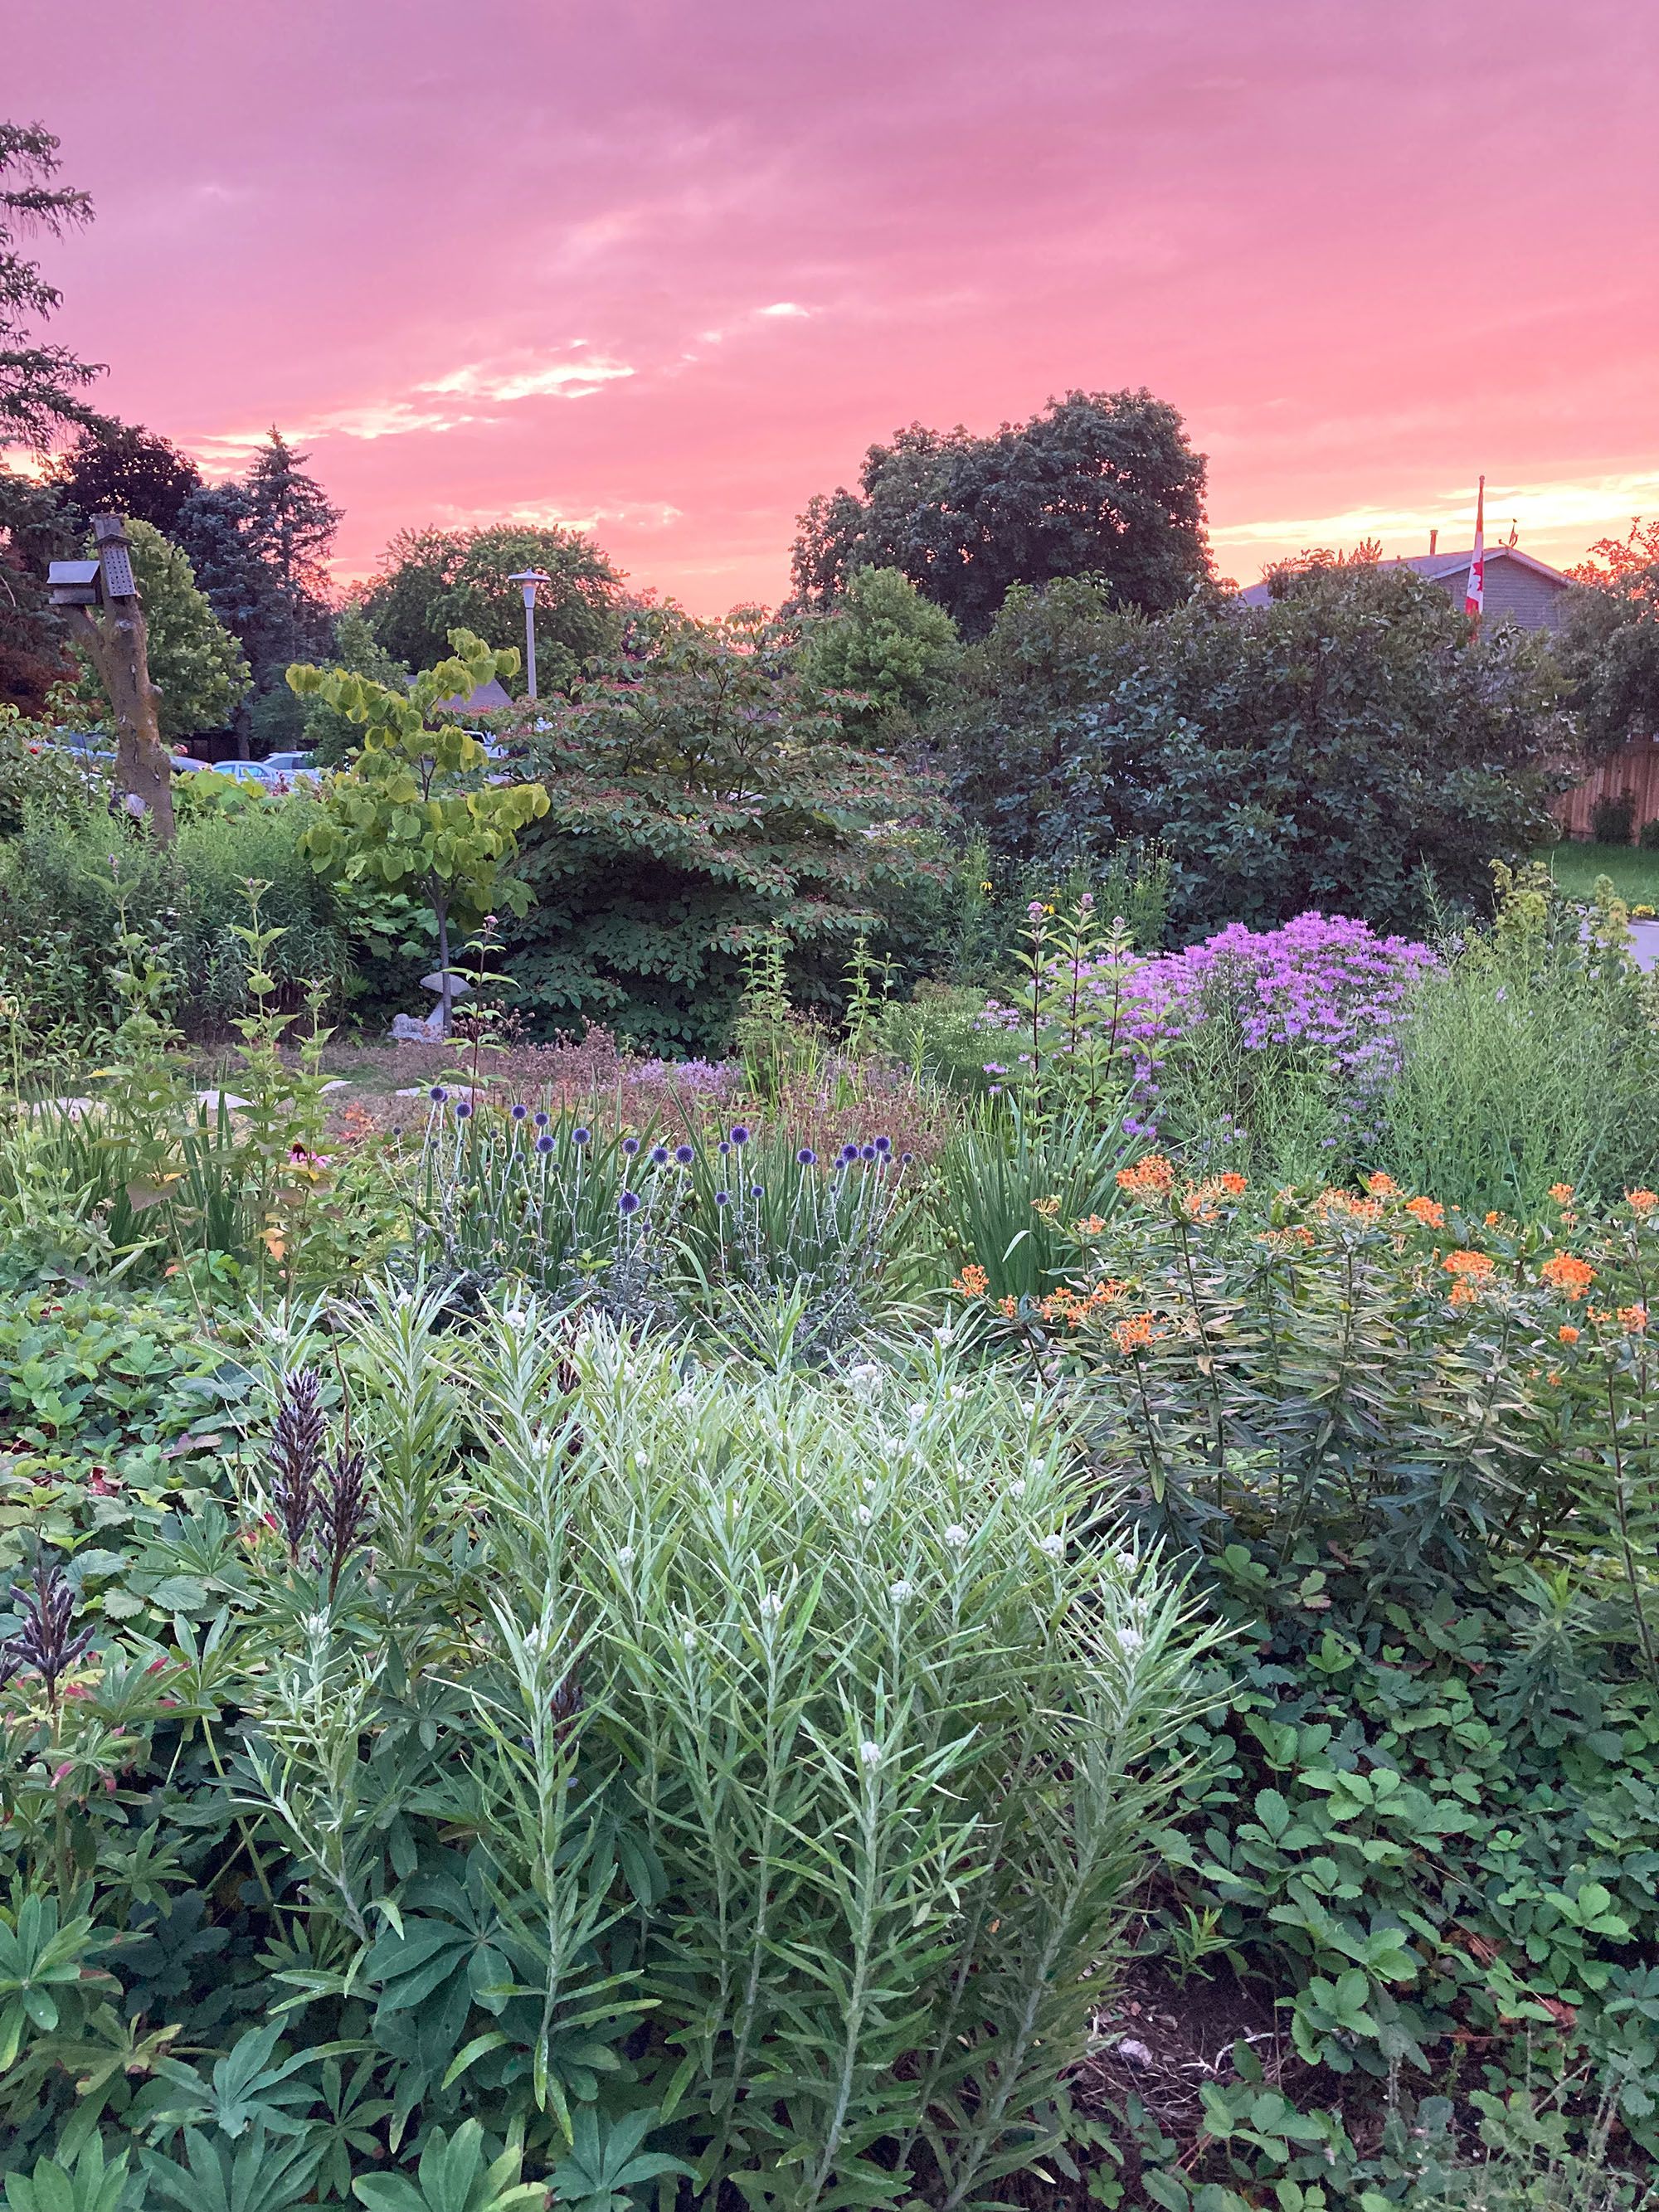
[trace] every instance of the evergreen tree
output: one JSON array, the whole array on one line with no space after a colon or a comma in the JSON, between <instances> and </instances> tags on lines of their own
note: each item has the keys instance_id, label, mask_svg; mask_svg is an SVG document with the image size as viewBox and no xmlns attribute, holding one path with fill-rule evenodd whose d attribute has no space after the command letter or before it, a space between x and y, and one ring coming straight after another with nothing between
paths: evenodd
<instances>
[{"instance_id":1,"label":"evergreen tree","mask_svg":"<svg viewBox=\"0 0 1659 2212\"><path fill-rule=\"evenodd\" d=\"M279 682L290 658L289 612L276 572L262 559L254 538L252 503L240 483L202 487L183 504L174 535L192 564L198 586L219 618L239 639L259 688L265 690Z\"/></svg>"},{"instance_id":2,"label":"evergreen tree","mask_svg":"<svg viewBox=\"0 0 1659 2212\"><path fill-rule=\"evenodd\" d=\"M303 471L307 454L295 453L273 425L268 445L259 450L240 485L250 508L246 531L251 548L275 580L289 634L281 657L284 661L326 648L331 624L328 605L330 581L325 562L343 512L329 501L319 482Z\"/></svg>"},{"instance_id":3,"label":"evergreen tree","mask_svg":"<svg viewBox=\"0 0 1659 2212\"><path fill-rule=\"evenodd\" d=\"M0 447L15 444L42 453L66 426L97 424L101 419L76 393L105 371L101 365L85 363L68 348L42 342L32 326L48 319L61 304L61 294L42 278L39 265L19 251L19 236L32 228L60 237L67 228L89 221L93 208L86 192L53 185L59 141L40 125L0 124Z\"/></svg>"}]
</instances>

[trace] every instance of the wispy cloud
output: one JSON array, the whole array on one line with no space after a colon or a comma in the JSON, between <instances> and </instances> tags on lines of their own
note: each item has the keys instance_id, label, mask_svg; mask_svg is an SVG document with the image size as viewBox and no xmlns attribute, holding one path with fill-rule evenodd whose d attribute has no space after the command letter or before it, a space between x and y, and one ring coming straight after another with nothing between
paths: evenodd
<instances>
[{"instance_id":1,"label":"wispy cloud","mask_svg":"<svg viewBox=\"0 0 1659 2212\"><path fill-rule=\"evenodd\" d=\"M1425 538L1430 528L1473 532L1475 500L1469 487L1461 486L1409 507L1358 507L1324 514L1256 519L1215 527L1211 534L1218 546L1351 544L1365 538ZM1551 482L1509 483L1490 479L1486 484L1486 509L1489 532L1513 522L1519 532L1542 534L1583 526L1604 526L1612 520L1659 506L1659 470Z\"/></svg>"},{"instance_id":2,"label":"wispy cloud","mask_svg":"<svg viewBox=\"0 0 1659 2212\"><path fill-rule=\"evenodd\" d=\"M769 318L794 318L804 319L809 317L812 310L793 301L785 301L763 306L755 311L758 316Z\"/></svg>"},{"instance_id":3,"label":"wispy cloud","mask_svg":"<svg viewBox=\"0 0 1659 2212\"><path fill-rule=\"evenodd\" d=\"M414 387L419 393L475 398L495 404L511 404L528 398L549 397L572 398L588 396L612 382L635 376L635 367L606 356L582 353L579 358L540 362L533 356L515 356L504 361L467 364Z\"/></svg>"}]
</instances>

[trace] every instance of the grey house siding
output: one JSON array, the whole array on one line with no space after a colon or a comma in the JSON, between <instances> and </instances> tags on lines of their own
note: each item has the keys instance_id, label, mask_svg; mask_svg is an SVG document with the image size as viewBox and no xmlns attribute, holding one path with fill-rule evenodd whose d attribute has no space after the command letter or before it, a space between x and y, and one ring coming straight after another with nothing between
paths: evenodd
<instances>
[{"instance_id":1,"label":"grey house siding","mask_svg":"<svg viewBox=\"0 0 1659 2212\"><path fill-rule=\"evenodd\" d=\"M1565 621L1572 586L1570 578L1544 564L1524 557L1510 557L1510 548L1489 547L1486 560L1484 613L1488 621L1510 617L1523 629L1557 632ZM1467 594L1470 552L1410 556L1384 566L1407 566L1441 586L1461 609ZM1266 581L1249 586L1237 595L1243 605L1260 606L1270 604L1271 595Z\"/></svg>"},{"instance_id":2,"label":"grey house siding","mask_svg":"<svg viewBox=\"0 0 1659 2212\"><path fill-rule=\"evenodd\" d=\"M1568 590L1543 576L1490 550L1486 556L1484 610L1488 621L1510 615L1524 629L1559 631L1565 618ZM1468 593L1468 567L1434 577L1460 606Z\"/></svg>"}]
</instances>

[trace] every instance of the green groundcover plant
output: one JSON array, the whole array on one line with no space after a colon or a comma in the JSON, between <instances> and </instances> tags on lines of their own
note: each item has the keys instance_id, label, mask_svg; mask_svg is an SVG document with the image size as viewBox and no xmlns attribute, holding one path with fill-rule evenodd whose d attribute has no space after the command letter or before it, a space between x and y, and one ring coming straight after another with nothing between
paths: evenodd
<instances>
[{"instance_id":1,"label":"green groundcover plant","mask_svg":"<svg viewBox=\"0 0 1659 2212\"><path fill-rule=\"evenodd\" d=\"M770 2204L981 2203L1066 2135L1065 2075L1109 1979L1204 1644L1153 1559L1109 1540L1063 1435L1010 1382L977 1382L932 1338L896 1372L867 1364L817 1379L687 1358L521 1304L457 1336L441 1298L385 1289L350 1317L324 1309L264 1317L165 1384L164 1404L205 1385L236 1431L187 1430L214 1476L193 1493L149 1478L140 1564L120 1557L90 1479L48 1528L23 1531L3 1648L4 1905L0 1905L0 2142L11 2202L119 2202L127 2175L183 2206L346 2201L426 2212L544 2201L609 2205L657 2181ZM35 1423L58 1427L46 1357L35 1354Z\"/></svg>"}]
</instances>

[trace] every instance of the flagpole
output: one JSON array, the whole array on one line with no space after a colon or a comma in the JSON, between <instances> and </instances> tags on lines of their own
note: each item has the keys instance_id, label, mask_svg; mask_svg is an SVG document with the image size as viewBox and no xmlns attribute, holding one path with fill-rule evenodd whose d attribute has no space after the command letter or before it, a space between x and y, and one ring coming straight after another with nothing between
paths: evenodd
<instances>
[{"instance_id":1,"label":"flagpole","mask_svg":"<svg viewBox=\"0 0 1659 2212\"><path fill-rule=\"evenodd\" d=\"M1464 612L1470 619L1477 621L1481 617L1484 604L1485 562L1484 542L1484 474L1479 477L1475 532L1467 582Z\"/></svg>"}]
</instances>

